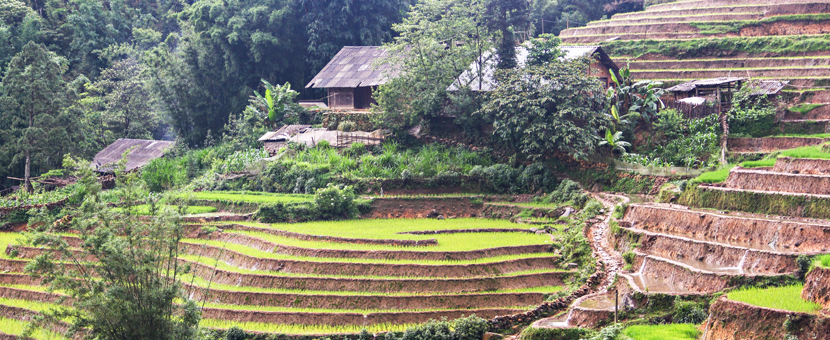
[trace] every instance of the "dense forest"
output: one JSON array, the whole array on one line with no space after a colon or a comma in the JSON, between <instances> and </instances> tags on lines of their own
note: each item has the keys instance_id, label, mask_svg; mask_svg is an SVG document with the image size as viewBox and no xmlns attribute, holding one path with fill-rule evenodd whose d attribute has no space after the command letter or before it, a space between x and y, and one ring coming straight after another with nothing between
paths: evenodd
<instances>
[{"instance_id":1,"label":"dense forest","mask_svg":"<svg viewBox=\"0 0 830 340\"><path fill-rule=\"evenodd\" d=\"M545 33L552 33L615 13L643 7L641 2L598 0L459 0L453 1L421 0L110 0L0 0L0 102L0 179L9 176L22 177L26 170L34 176L59 166L65 153L88 159L117 138L175 139L192 148L221 136L232 114L242 114L253 92L261 89L263 79L274 84L290 84L302 100L323 98L326 93L302 88L344 45L377 45L394 42L407 28L401 24L415 6L455 6L459 8L484 6L487 16L480 19L499 32L505 44Z\"/></svg>"}]
</instances>

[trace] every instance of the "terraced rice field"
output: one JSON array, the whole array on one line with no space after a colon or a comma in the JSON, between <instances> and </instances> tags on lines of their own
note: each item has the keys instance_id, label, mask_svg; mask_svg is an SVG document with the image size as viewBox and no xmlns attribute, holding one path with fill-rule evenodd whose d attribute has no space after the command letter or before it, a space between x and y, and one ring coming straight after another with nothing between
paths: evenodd
<instances>
[{"instance_id":1,"label":"terraced rice field","mask_svg":"<svg viewBox=\"0 0 830 340\"><path fill-rule=\"evenodd\" d=\"M188 294L203 306L203 326L215 328L239 327L249 331L289 334L359 333L364 327L371 332L400 331L411 325L445 317L452 319L473 314L487 318L521 312L537 306L550 294L559 291L570 273L562 269L557 257L550 252L553 235L530 230L531 226L511 223L507 221L478 219L416 220L397 219L287 224L248 223L229 225L188 225L189 237L183 241L181 261L191 263L192 272L180 278ZM21 271L26 261L39 253L39 249L17 246L17 257L13 258L4 251L22 235L3 232L0 236L0 265L9 271L0 275L0 297L0 309L22 308L36 311L51 307L52 297ZM0 332L15 333L21 321L10 322L7 327L0 319Z\"/></svg>"}]
</instances>

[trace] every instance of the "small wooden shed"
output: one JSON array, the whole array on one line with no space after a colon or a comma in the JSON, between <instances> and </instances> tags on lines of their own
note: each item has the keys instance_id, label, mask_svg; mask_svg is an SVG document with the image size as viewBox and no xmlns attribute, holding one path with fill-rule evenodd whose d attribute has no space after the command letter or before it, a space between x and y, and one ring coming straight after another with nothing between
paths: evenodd
<instances>
[{"instance_id":1,"label":"small wooden shed","mask_svg":"<svg viewBox=\"0 0 830 340\"><path fill-rule=\"evenodd\" d=\"M389 64L382 61L389 53L380 46L344 46L335 56L305 87L327 89L328 93L328 108L336 110L361 110L370 108L375 101L372 95L374 90L380 85L397 76L401 72Z\"/></svg>"},{"instance_id":2,"label":"small wooden shed","mask_svg":"<svg viewBox=\"0 0 830 340\"><path fill-rule=\"evenodd\" d=\"M733 92L739 89L746 78L734 77L721 77L719 78L696 80L680 84L666 89L666 91L671 92L676 100L692 97L714 97L721 112L728 109L731 105L732 96Z\"/></svg>"}]
</instances>

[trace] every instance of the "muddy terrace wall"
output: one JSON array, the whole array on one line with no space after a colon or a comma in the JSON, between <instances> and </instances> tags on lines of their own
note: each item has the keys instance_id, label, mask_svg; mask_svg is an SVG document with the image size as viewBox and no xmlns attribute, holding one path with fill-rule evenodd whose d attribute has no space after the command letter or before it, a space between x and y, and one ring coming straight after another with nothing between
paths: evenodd
<instances>
[{"instance_id":1,"label":"muddy terrace wall","mask_svg":"<svg viewBox=\"0 0 830 340\"><path fill-rule=\"evenodd\" d=\"M432 320L438 320L445 317L451 320L472 315L488 319L496 316L513 314L522 310L505 308L444 311L369 313L365 314L355 313L315 313L293 312L270 312L246 310L234 310L210 308L202 308L202 318L230 320L240 322L284 323L289 324L316 325L324 324L331 325L370 325L390 323L422 323Z\"/></svg>"},{"instance_id":2,"label":"muddy terrace wall","mask_svg":"<svg viewBox=\"0 0 830 340\"><path fill-rule=\"evenodd\" d=\"M638 12L615 14L611 19L620 19L662 15L682 16L698 14L723 13L764 12L769 11L778 15L785 13L814 13L811 8L814 6L819 6L826 4L819 1L800 1L794 4L780 4L775 0L752 0L750 4L745 0L710 1L685 1L649 6L646 11ZM823 9L819 7L817 10Z\"/></svg>"},{"instance_id":3,"label":"muddy terrace wall","mask_svg":"<svg viewBox=\"0 0 830 340\"><path fill-rule=\"evenodd\" d=\"M736 167L730 171L729 177L725 183L728 188L763 191L791 193L800 193L818 195L826 195L830 194L830 176L822 175L797 174L778 172L772 172L761 169L745 169Z\"/></svg>"},{"instance_id":4,"label":"muddy terrace wall","mask_svg":"<svg viewBox=\"0 0 830 340\"><path fill-rule=\"evenodd\" d=\"M632 204L627 210L624 220L631 228L673 235L760 249L770 249L769 245L774 244L776 249L785 251L806 253L827 251L830 247L830 225L806 222L758 218L751 215L740 215L732 216L707 212L661 206L653 206Z\"/></svg>"},{"instance_id":5,"label":"muddy terrace wall","mask_svg":"<svg viewBox=\"0 0 830 340\"><path fill-rule=\"evenodd\" d=\"M810 120L825 120L830 119L830 105L823 105L812 110L802 115L801 113L787 111L786 116L785 114L784 119L789 120L795 120L799 119ZM827 59L830 60L830 58Z\"/></svg>"},{"instance_id":6,"label":"muddy terrace wall","mask_svg":"<svg viewBox=\"0 0 830 340\"><path fill-rule=\"evenodd\" d=\"M461 251L445 252L429 251L427 247L422 251L345 250L329 249L312 249L281 245L243 234L227 233L217 231L209 234L200 234L189 237L195 237L232 243L250 247L269 252L299 256L339 258L382 259L429 260L471 260L489 257L530 253L548 252L552 251L551 245L543 245L514 246L468 251Z\"/></svg>"},{"instance_id":7,"label":"muddy terrace wall","mask_svg":"<svg viewBox=\"0 0 830 340\"><path fill-rule=\"evenodd\" d=\"M723 77L738 73L745 77L774 77L778 78L793 77L830 77L830 71L826 68L800 68L802 69L790 68L780 69L773 67L767 69L738 70L720 69L686 70L665 70L649 71L642 69L635 69L631 72L641 79L701 79Z\"/></svg>"},{"instance_id":8,"label":"muddy terrace wall","mask_svg":"<svg viewBox=\"0 0 830 340\"><path fill-rule=\"evenodd\" d=\"M739 211L783 216L830 219L830 198L825 196L813 196L806 194L787 194L768 192L745 191L738 189L725 188L712 185L700 185L686 190L681 196L678 203L693 207L699 207L723 210Z\"/></svg>"},{"instance_id":9,"label":"muddy terrace wall","mask_svg":"<svg viewBox=\"0 0 830 340\"><path fill-rule=\"evenodd\" d=\"M772 171L779 172L799 174L830 174L830 160L818 159L807 159L799 158L781 157L776 160L775 166L772 169Z\"/></svg>"},{"instance_id":10,"label":"muddy terrace wall","mask_svg":"<svg viewBox=\"0 0 830 340\"><path fill-rule=\"evenodd\" d=\"M192 289L194 299L198 300L204 298L210 302L229 304L307 308L356 309L459 309L475 307L484 308L490 308L508 306L522 306L537 305L543 302L546 294L540 293L530 293L468 294L392 296L372 295L322 295L256 292L233 291L213 289L208 290L196 287Z\"/></svg>"},{"instance_id":11,"label":"muddy terrace wall","mask_svg":"<svg viewBox=\"0 0 830 340\"><path fill-rule=\"evenodd\" d=\"M756 273L767 274L792 274L798 269L796 262L797 254L788 254L753 250L694 240L686 238L676 237L624 228L622 234L615 237L616 244L622 249L627 249L628 245L639 244L637 250L642 253L675 260L690 260L697 261L718 267L735 267L746 257L742 269Z\"/></svg>"},{"instance_id":12,"label":"muddy terrace wall","mask_svg":"<svg viewBox=\"0 0 830 340\"><path fill-rule=\"evenodd\" d=\"M709 318L703 326L705 330L702 340L752 340L785 339L788 334L794 335L801 339L830 339L830 318L822 317L817 315L765 308L754 306L744 303L730 300L724 295L714 302L710 308ZM788 320L791 325L789 331L783 326Z\"/></svg>"},{"instance_id":13,"label":"muddy terrace wall","mask_svg":"<svg viewBox=\"0 0 830 340\"><path fill-rule=\"evenodd\" d=\"M426 279L373 279L351 278L333 278L271 275L239 273L218 269L198 263L184 260L179 261L190 264L194 274L206 279L211 279L215 282L223 284L268 288L300 289L334 291L413 292L479 292L495 290L554 285L563 285L563 280L572 274L568 272L556 272L538 273L510 276L501 276L482 278Z\"/></svg>"},{"instance_id":14,"label":"muddy terrace wall","mask_svg":"<svg viewBox=\"0 0 830 340\"><path fill-rule=\"evenodd\" d=\"M493 263L483 263L460 265L431 265L409 264L370 263L326 262L317 262L253 257L223 248L202 245L184 244L184 251L189 254L202 256L216 259L237 267L253 270L274 271L289 273L299 273L323 275L339 275L350 276L359 275L382 276L439 277L445 278L454 277L487 276L513 272L550 268L555 267L558 257L552 255L548 257L519 259Z\"/></svg>"},{"instance_id":15,"label":"muddy terrace wall","mask_svg":"<svg viewBox=\"0 0 830 340\"><path fill-rule=\"evenodd\" d=\"M815 267L806 275L805 282L801 295L802 298L821 304L823 308L827 309L830 308L830 268Z\"/></svg>"},{"instance_id":16,"label":"muddy terrace wall","mask_svg":"<svg viewBox=\"0 0 830 340\"><path fill-rule=\"evenodd\" d=\"M439 215L446 217L479 217L484 206L480 203L474 204L473 199L483 200L483 197L447 197L425 198L410 198L380 197L373 200L371 212L363 215L362 218L415 218L436 217Z\"/></svg>"},{"instance_id":17,"label":"muddy terrace wall","mask_svg":"<svg viewBox=\"0 0 830 340\"><path fill-rule=\"evenodd\" d=\"M668 61L648 60L641 57L628 62L629 67L633 70L643 70L706 69L753 68L806 67L830 66L830 58L823 57L819 58L803 58L781 59L749 57L743 58L735 58L715 60L672 60ZM807 119L799 113L793 113L792 119Z\"/></svg>"},{"instance_id":18,"label":"muddy terrace wall","mask_svg":"<svg viewBox=\"0 0 830 340\"><path fill-rule=\"evenodd\" d=\"M768 137L764 138L728 138L728 151L732 152L753 153L767 153L778 150L789 149L798 147L819 145L829 141L830 139L820 138L786 137Z\"/></svg>"},{"instance_id":19,"label":"muddy terrace wall","mask_svg":"<svg viewBox=\"0 0 830 340\"><path fill-rule=\"evenodd\" d=\"M640 268L645 259L646 265L642 269L642 276L657 278L663 281L672 283L673 287L683 291L696 292L715 292L720 291L729 286L730 275L721 274L707 273L676 265L665 261L666 260L635 253L637 255L632 267Z\"/></svg>"}]
</instances>

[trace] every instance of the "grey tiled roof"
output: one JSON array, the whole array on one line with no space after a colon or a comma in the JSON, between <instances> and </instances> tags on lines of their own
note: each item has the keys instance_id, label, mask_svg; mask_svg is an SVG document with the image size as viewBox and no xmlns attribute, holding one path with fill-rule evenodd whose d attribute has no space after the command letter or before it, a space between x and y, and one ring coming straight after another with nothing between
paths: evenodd
<instances>
[{"instance_id":1,"label":"grey tiled roof","mask_svg":"<svg viewBox=\"0 0 830 340\"><path fill-rule=\"evenodd\" d=\"M122 159L122 153L133 148L127 158L126 170L130 171L144 166L154 159L162 157L167 149L173 146L175 142L169 141L146 140L128 139L118 139L104 149L97 153L92 163L93 168L99 172L111 172L115 168L115 164Z\"/></svg>"},{"instance_id":2,"label":"grey tiled roof","mask_svg":"<svg viewBox=\"0 0 830 340\"><path fill-rule=\"evenodd\" d=\"M387 56L388 52L379 46L344 46L335 56L306 86L306 88L351 88L377 86L383 84L400 73L391 64L379 62L375 63L380 59Z\"/></svg>"}]
</instances>

